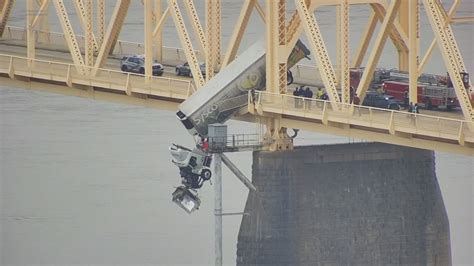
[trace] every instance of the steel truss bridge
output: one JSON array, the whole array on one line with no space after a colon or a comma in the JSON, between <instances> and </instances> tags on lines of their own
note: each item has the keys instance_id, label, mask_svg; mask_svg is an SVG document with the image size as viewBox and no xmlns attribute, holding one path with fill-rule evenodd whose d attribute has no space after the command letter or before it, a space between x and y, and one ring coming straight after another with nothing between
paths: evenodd
<instances>
[{"instance_id":1,"label":"steel truss bridge","mask_svg":"<svg viewBox=\"0 0 474 266\"><path fill-rule=\"evenodd\" d=\"M221 0L205 0L205 14L198 14L193 1L163 0L142 0L144 44L118 40L132 0L116 0L110 20L106 21L104 0L75 0L67 5L64 0L26 0L26 6L21 8L27 16L24 27L16 28L7 25L13 15L14 0L0 0L0 81L4 85L170 110L176 110L178 104L198 90L221 69L226 67L236 56L253 11L257 12L264 23L267 44L266 63L266 91L249 94L249 104L236 118L240 120L265 123L266 138L272 140L269 149L273 150L293 148L285 129L293 128L419 148L470 155L474 156L474 112L470 97L473 87L465 88L460 73L467 70L452 29L453 23L466 23L474 21L472 17L457 17L456 12L461 0L454 0L449 10L444 9L439 0L266 0L242 0L241 10L226 49L221 48L221 10ZM395 45L398 55L398 68L409 72L410 79L409 100L417 103L417 77L421 74L435 47L440 50L445 67L451 78L462 112L458 117L446 117L440 112L432 112L426 115L354 105L349 103L349 67L360 67L365 59L365 70L357 90L362 103L368 89L373 73L388 40ZM329 101L306 99L303 107L295 108L295 97L287 94L286 62L290 51L302 35L306 36L316 66L298 65L293 69L296 81L305 84L322 84L328 93ZM331 5L336 9L337 35L337 60L331 61L314 10ZM367 24L356 51L349 50L350 10L352 5L366 5L370 7ZM154 59L171 66L184 61L188 61L194 78L180 78L173 76L155 77L151 75L152 65ZM145 75L125 73L111 66L124 54L145 54ZM435 37L427 50L422 54L419 47L421 15L427 17ZM175 26L181 48L163 47L162 34L165 21ZM50 32L49 18L52 14L58 17L63 32ZM72 23L73 12L84 34L76 34ZM206 62L206 76L201 75L199 61ZM204 16L205 25L201 24L200 16ZM185 14L191 23L185 24ZM191 41L191 33L197 41Z\"/></svg>"}]
</instances>

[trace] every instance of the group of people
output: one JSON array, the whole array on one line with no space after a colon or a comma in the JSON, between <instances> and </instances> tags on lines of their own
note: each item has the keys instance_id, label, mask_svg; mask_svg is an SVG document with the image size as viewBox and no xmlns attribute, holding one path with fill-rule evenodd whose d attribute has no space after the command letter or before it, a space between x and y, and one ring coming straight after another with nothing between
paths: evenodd
<instances>
[{"instance_id":1,"label":"group of people","mask_svg":"<svg viewBox=\"0 0 474 266\"><path fill-rule=\"evenodd\" d=\"M293 93L293 96L306 98L311 99L312 99L314 95L312 90L308 87L304 88L303 84L299 87L296 87ZM296 98L295 101L295 108L301 108L303 104L303 100L305 100L306 101L305 108L310 109L311 109L311 101L306 99ZM323 90L322 88L318 88L318 90L316 93L316 99L324 100L328 99L327 95Z\"/></svg>"},{"instance_id":2,"label":"group of people","mask_svg":"<svg viewBox=\"0 0 474 266\"><path fill-rule=\"evenodd\" d=\"M419 113L419 108L417 103L413 104L413 102L410 102L407 108L407 111L410 113Z\"/></svg>"}]
</instances>

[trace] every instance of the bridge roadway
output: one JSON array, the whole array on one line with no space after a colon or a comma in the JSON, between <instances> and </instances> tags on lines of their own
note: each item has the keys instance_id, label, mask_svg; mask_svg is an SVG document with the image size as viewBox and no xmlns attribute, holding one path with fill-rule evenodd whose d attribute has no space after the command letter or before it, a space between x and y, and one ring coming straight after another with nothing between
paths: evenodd
<instances>
[{"instance_id":1,"label":"bridge roadway","mask_svg":"<svg viewBox=\"0 0 474 266\"><path fill-rule=\"evenodd\" d=\"M295 108L295 97L288 95L282 95L263 92L249 98L248 112L243 110L237 120L254 121L254 114L269 116L281 115L281 126L337 135L407 146L464 154L474 156L474 126L472 122L468 122L455 118L462 116L457 112L437 112L424 110L422 115L408 115L406 112L340 104L336 111L327 102L315 100L306 100L303 107ZM81 74L90 70L85 67L74 67L69 54L51 49L37 49L35 61L26 59L26 48L17 40L3 41L0 47L0 78L5 85L15 87L23 87L31 89L103 100L144 106L175 111L178 105L196 90L191 79L174 75L174 66L167 66L163 77L144 77L143 75L120 72L118 59L120 55L110 58L105 67L98 70L95 76ZM311 84L311 80L301 76L299 69L296 73L296 78Z\"/></svg>"}]
</instances>

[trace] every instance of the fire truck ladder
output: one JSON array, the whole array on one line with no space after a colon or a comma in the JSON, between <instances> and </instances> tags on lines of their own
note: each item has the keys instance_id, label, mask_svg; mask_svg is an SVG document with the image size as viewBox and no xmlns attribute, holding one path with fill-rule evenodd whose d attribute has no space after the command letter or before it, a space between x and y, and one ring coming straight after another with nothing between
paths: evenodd
<instances>
[{"instance_id":1,"label":"fire truck ladder","mask_svg":"<svg viewBox=\"0 0 474 266\"><path fill-rule=\"evenodd\" d=\"M464 87L464 84L460 74L462 72L467 72L461 55L452 31L450 24L446 22L442 12L438 0L423 0L426 11L431 24L439 47L447 68L455 90L458 97L461 108L467 121L473 121L474 115L473 110L468 93Z\"/></svg>"}]
</instances>

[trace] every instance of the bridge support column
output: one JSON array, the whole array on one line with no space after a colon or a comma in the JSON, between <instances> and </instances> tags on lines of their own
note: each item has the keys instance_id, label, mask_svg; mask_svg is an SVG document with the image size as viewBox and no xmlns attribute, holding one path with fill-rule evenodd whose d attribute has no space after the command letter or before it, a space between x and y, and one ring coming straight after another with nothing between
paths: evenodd
<instances>
[{"instance_id":1,"label":"bridge support column","mask_svg":"<svg viewBox=\"0 0 474 266\"><path fill-rule=\"evenodd\" d=\"M243 217L237 243L237 265L319 265L323 264L338 265L451 265L449 224L440 189L436 178L434 152L379 143L361 143L296 147L292 151L269 152L253 152L252 183L259 188L258 194L250 190L245 209L249 215Z\"/></svg>"}]
</instances>

